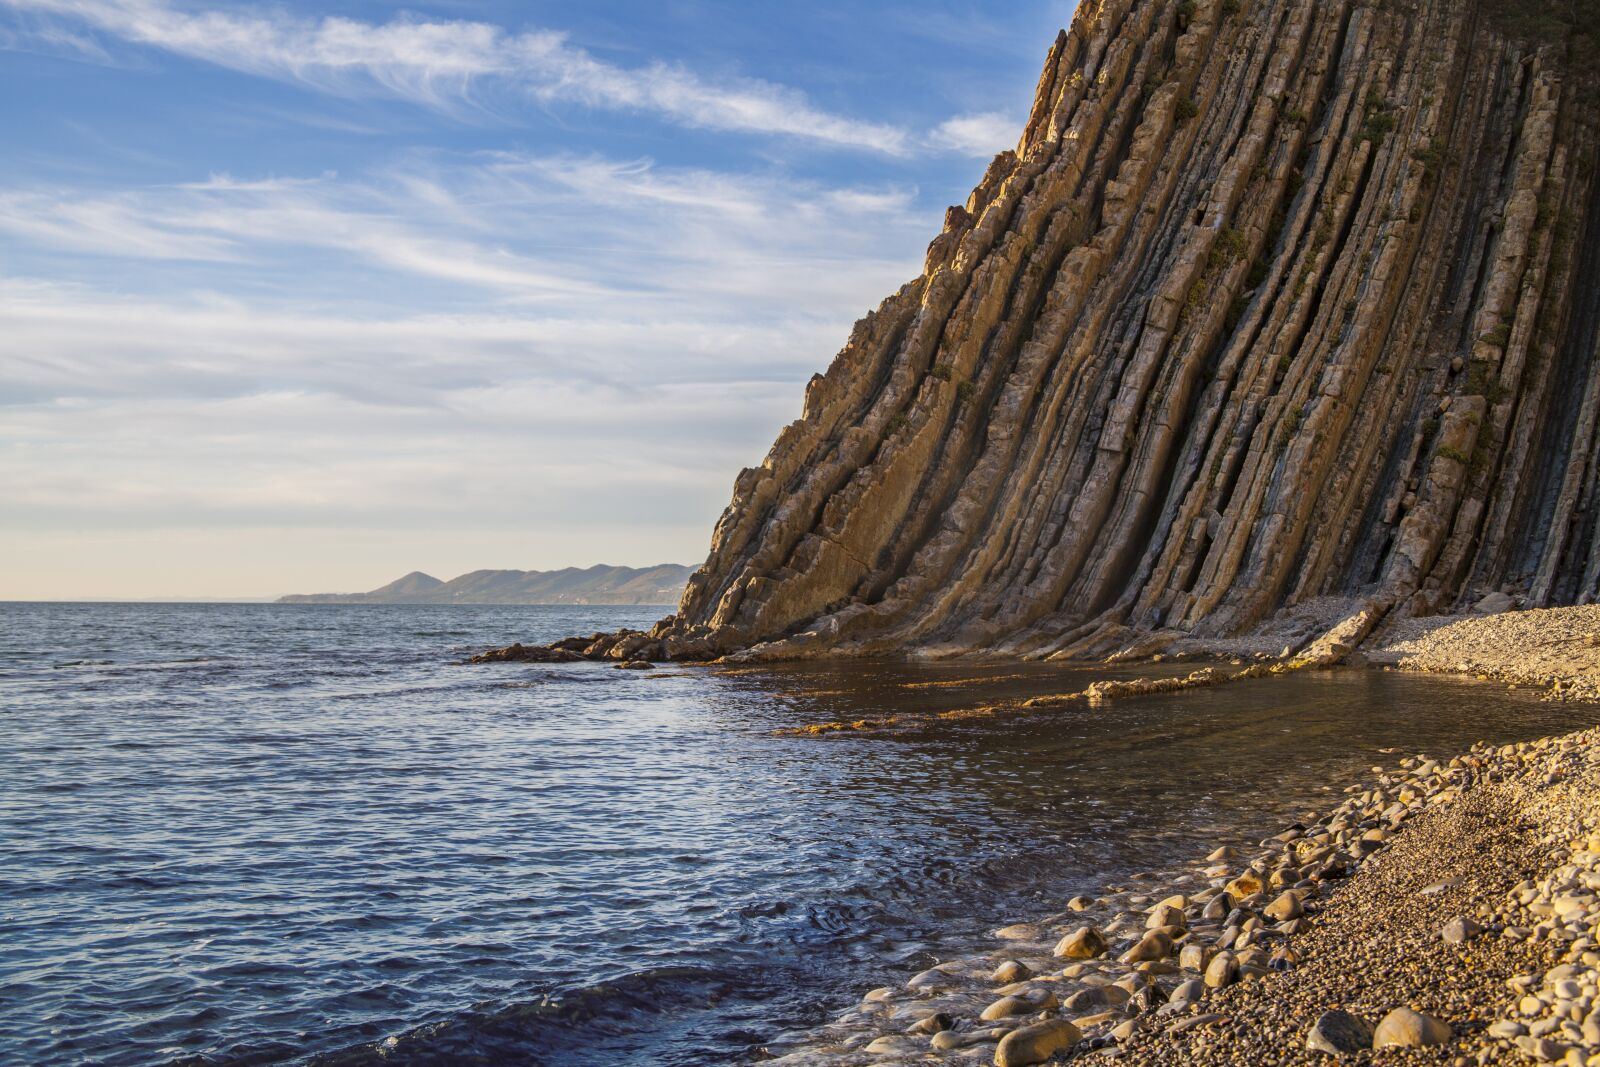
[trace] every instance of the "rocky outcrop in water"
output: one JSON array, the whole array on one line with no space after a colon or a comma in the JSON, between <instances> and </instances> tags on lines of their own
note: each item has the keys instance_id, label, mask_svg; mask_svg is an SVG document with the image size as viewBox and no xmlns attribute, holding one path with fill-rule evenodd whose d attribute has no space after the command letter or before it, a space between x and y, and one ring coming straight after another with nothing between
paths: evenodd
<instances>
[{"instance_id":1,"label":"rocky outcrop in water","mask_svg":"<svg viewBox=\"0 0 1600 1067\"><path fill-rule=\"evenodd\" d=\"M1587 7L1464 0L1085 0L1051 49L1018 149L1001 154L929 247L924 272L864 318L761 465L744 471L676 616L595 654L676 657L983 650L1033 657L1108 655L1148 634L1229 635L1247 632L1294 605L1327 598L1333 619L1435 614L1505 588L1534 606L1588 600L1600 592L1599 410L1600 196L1593 26Z\"/></svg>"}]
</instances>

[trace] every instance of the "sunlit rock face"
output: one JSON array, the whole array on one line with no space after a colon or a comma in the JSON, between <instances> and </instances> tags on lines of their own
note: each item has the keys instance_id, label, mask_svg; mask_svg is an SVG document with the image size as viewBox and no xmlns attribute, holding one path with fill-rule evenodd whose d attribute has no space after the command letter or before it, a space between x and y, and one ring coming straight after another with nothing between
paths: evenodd
<instances>
[{"instance_id":1,"label":"sunlit rock face","mask_svg":"<svg viewBox=\"0 0 1600 1067\"><path fill-rule=\"evenodd\" d=\"M1323 0L1085 0L1048 55L1030 118L1015 151L1002 153L929 247L924 272L865 317L760 466L744 471L677 615L630 641L630 654L801 656L824 652L991 651L1029 656L1104 654L1142 633L1239 634L1312 597L1354 598L1397 616L1446 610L1505 587L1533 605L1582 601L1600 590L1595 424L1600 402L1600 217L1593 39L1552 18L1508 20L1473 0L1395 0L1377 5Z\"/></svg>"}]
</instances>

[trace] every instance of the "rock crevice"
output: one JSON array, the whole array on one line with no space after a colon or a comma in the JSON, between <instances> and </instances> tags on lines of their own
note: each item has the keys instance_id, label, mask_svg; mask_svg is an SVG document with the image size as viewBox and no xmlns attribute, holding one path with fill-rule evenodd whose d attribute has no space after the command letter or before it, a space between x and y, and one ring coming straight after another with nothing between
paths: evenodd
<instances>
[{"instance_id":1,"label":"rock crevice","mask_svg":"<svg viewBox=\"0 0 1600 1067\"><path fill-rule=\"evenodd\" d=\"M1493 591L1513 592L1531 606L1591 601L1599 594L1600 218L1592 28L1571 20L1509 26L1494 0L1396 0L1375 4L1289 0L1086 0L1050 49L1027 126L929 246L924 272L862 320L761 465L744 471L676 615L625 641L627 654L674 658L981 651L1032 657L1107 655L1153 633L1238 635L1314 598L1342 598L1402 617L1449 611Z\"/></svg>"}]
</instances>

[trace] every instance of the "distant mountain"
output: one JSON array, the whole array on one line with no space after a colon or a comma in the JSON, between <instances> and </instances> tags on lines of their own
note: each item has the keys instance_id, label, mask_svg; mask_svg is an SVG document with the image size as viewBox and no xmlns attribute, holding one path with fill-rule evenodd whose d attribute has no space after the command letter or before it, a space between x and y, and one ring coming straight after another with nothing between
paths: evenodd
<instances>
[{"instance_id":1,"label":"distant mountain","mask_svg":"<svg viewBox=\"0 0 1600 1067\"><path fill-rule=\"evenodd\" d=\"M567 568L553 571L477 570L446 582L421 572L414 572L370 592L349 594L306 594L281 597L279 603L314 604L477 604L676 605L693 568L672 563L643 568L598 565L587 568Z\"/></svg>"}]
</instances>

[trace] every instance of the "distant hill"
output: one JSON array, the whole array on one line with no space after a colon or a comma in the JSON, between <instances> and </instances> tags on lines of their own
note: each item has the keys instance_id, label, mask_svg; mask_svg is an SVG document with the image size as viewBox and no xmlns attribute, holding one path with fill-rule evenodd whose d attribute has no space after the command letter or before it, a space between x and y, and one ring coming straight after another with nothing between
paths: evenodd
<instances>
[{"instance_id":1,"label":"distant hill","mask_svg":"<svg viewBox=\"0 0 1600 1067\"><path fill-rule=\"evenodd\" d=\"M676 605L693 568L673 563L644 568L598 565L587 568L567 568L553 571L477 570L446 582L422 572L413 572L371 592L347 594L331 593L281 596L279 603L312 604L475 604Z\"/></svg>"}]
</instances>

